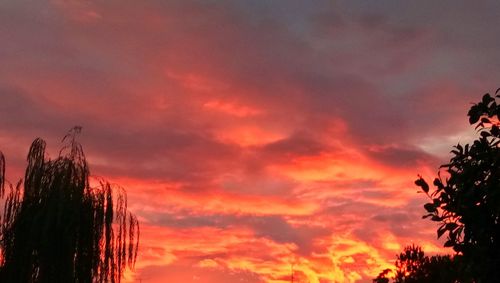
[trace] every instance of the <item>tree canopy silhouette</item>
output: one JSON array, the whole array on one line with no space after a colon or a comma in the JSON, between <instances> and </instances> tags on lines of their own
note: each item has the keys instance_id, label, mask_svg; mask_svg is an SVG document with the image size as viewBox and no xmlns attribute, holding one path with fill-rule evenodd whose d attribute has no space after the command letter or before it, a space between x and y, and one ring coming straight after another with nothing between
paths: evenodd
<instances>
[{"instance_id":1,"label":"tree canopy silhouette","mask_svg":"<svg viewBox=\"0 0 500 283\"><path fill-rule=\"evenodd\" d=\"M5 180L5 157L0 151L0 197L5 199L3 212L0 223L0 282L24 283L29 282L39 283L70 282L119 282L126 267L133 267L137 257L139 234L139 225L136 217L127 211L127 200L125 191L121 188L114 187L104 180L97 181L98 185L92 187L89 181L89 168L81 146L74 137L80 132L80 128L76 127L63 139L65 145L55 160L45 158L46 143L37 137L32 144L27 159L28 163L24 180L14 185Z\"/></svg>"},{"instance_id":2,"label":"tree canopy silhouette","mask_svg":"<svg viewBox=\"0 0 500 283\"><path fill-rule=\"evenodd\" d=\"M425 255L424 251L418 246L412 245L404 248L403 252L398 255L395 264L394 277L392 278L394 283L418 283L422 282L441 283L470 282L466 281L463 273L459 271L460 257L441 256L439 255L429 257ZM373 279L373 283L389 283L391 278L390 276L392 269L386 269L379 274L377 278Z\"/></svg>"},{"instance_id":3,"label":"tree canopy silhouette","mask_svg":"<svg viewBox=\"0 0 500 283\"><path fill-rule=\"evenodd\" d=\"M470 272L475 282L490 282L494 278L500 278L500 144L500 106L496 100L500 95L493 97L489 94L485 94L480 102L473 105L468 112L470 125L475 124L479 135L471 144L456 145L451 152L453 156L449 163L441 166L445 174L444 178L438 172L438 177L433 181L434 187L432 191L426 181L421 177L415 182L428 197L432 201L424 206L427 213L424 217L440 223L437 233L438 238L446 234L445 247L452 247L458 254L463 255L463 269Z\"/></svg>"}]
</instances>

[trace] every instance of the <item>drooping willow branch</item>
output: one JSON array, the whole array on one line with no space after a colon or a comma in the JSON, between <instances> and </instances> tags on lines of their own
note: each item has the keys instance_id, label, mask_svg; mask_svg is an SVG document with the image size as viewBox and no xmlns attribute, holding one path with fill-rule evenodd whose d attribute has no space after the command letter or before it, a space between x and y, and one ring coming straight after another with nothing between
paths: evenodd
<instances>
[{"instance_id":1,"label":"drooping willow branch","mask_svg":"<svg viewBox=\"0 0 500 283\"><path fill-rule=\"evenodd\" d=\"M80 131L76 128L63 140L66 145L55 160L45 159L46 142L38 138L34 141L29 151L24 184L20 181L16 186L5 181L5 159L0 152L0 196L5 200L0 222L0 282L10 282L14 283L35 282L45 283L54 282L119 282L126 267L133 267L137 258L139 235L139 226L137 218L127 210L127 197L124 189L111 186L108 182L101 180L98 186L92 188L89 182L89 170L81 145L75 141L75 135ZM11 189L5 190L5 183Z\"/></svg>"}]
</instances>

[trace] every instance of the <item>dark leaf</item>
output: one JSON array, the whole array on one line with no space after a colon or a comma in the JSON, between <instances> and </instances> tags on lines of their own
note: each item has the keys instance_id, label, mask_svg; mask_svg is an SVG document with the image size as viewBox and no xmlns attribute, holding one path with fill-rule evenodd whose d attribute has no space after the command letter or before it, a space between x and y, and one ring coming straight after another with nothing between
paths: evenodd
<instances>
[{"instance_id":1,"label":"dark leaf","mask_svg":"<svg viewBox=\"0 0 500 283\"><path fill-rule=\"evenodd\" d=\"M455 243L453 241L449 240L444 243L444 247L453 247Z\"/></svg>"},{"instance_id":2,"label":"dark leaf","mask_svg":"<svg viewBox=\"0 0 500 283\"><path fill-rule=\"evenodd\" d=\"M499 137L500 133L500 130L498 126L497 125L493 125L490 131L493 136L498 137Z\"/></svg>"},{"instance_id":3,"label":"dark leaf","mask_svg":"<svg viewBox=\"0 0 500 283\"><path fill-rule=\"evenodd\" d=\"M475 105L471 107L468 113L469 118L469 122L471 125L476 123L480 119L481 113L480 115L479 109L477 105Z\"/></svg>"},{"instance_id":4,"label":"dark leaf","mask_svg":"<svg viewBox=\"0 0 500 283\"><path fill-rule=\"evenodd\" d=\"M429 192L429 187L425 180L421 177L419 175L419 179L416 180L415 183L417 186L421 187L424 192L427 193Z\"/></svg>"},{"instance_id":5,"label":"dark leaf","mask_svg":"<svg viewBox=\"0 0 500 283\"><path fill-rule=\"evenodd\" d=\"M488 105L490 102L494 100L490 95L491 94L488 93L484 94L484 95L482 99L482 103L485 105Z\"/></svg>"},{"instance_id":6,"label":"dark leaf","mask_svg":"<svg viewBox=\"0 0 500 283\"><path fill-rule=\"evenodd\" d=\"M423 218L421 219L425 219L434 215L435 214L430 213L421 217Z\"/></svg>"},{"instance_id":7,"label":"dark leaf","mask_svg":"<svg viewBox=\"0 0 500 283\"><path fill-rule=\"evenodd\" d=\"M435 222L439 221L442 221L442 218L436 215L433 215L431 219L433 221L437 221Z\"/></svg>"},{"instance_id":8,"label":"dark leaf","mask_svg":"<svg viewBox=\"0 0 500 283\"><path fill-rule=\"evenodd\" d=\"M451 222L453 223L447 223L445 227L446 230L452 230L458 227L458 224Z\"/></svg>"},{"instance_id":9,"label":"dark leaf","mask_svg":"<svg viewBox=\"0 0 500 283\"><path fill-rule=\"evenodd\" d=\"M439 238L443 235L446 230L444 225L442 225L437 231L437 238Z\"/></svg>"},{"instance_id":10,"label":"dark leaf","mask_svg":"<svg viewBox=\"0 0 500 283\"><path fill-rule=\"evenodd\" d=\"M435 187L436 186L439 189L443 189L444 187L444 186L441 181L440 179L436 178L435 178L433 183Z\"/></svg>"},{"instance_id":11,"label":"dark leaf","mask_svg":"<svg viewBox=\"0 0 500 283\"><path fill-rule=\"evenodd\" d=\"M435 204L430 203L426 203L424 206L425 210L431 213L435 212L436 210L435 206L433 205Z\"/></svg>"}]
</instances>

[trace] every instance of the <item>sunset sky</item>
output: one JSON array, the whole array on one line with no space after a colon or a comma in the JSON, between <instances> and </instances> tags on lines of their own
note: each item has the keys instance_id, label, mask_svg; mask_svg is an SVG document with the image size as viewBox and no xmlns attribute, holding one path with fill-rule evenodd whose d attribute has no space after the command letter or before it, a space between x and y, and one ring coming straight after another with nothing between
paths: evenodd
<instances>
[{"instance_id":1,"label":"sunset sky","mask_svg":"<svg viewBox=\"0 0 500 283\"><path fill-rule=\"evenodd\" d=\"M426 200L413 183L419 173L430 180L447 160L452 144L469 141L474 134L465 117L470 104L499 87L500 61L500 1L204 1L60 0L48 1L0 0L0 149L6 155L8 179L22 178L26 155L33 138L42 137L49 143L49 157L57 157L63 135L76 124L84 127L80 137L93 175L103 177L128 189L129 209L138 216L141 226L140 253L135 270L126 273L126 282L171 283L287 283L293 270L295 283L369 282L383 269L392 266L396 255L406 245L417 243L429 254L448 253L436 239L436 225L421 218Z\"/></svg>"}]
</instances>

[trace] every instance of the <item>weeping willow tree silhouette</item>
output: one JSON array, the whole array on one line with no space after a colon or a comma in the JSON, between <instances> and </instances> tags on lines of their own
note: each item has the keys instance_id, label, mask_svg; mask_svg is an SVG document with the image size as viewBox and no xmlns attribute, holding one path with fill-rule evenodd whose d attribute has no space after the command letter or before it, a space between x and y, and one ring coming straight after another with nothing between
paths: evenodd
<instances>
[{"instance_id":1,"label":"weeping willow tree silhouette","mask_svg":"<svg viewBox=\"0 0 500 283\"><path fill-rule=\"evenodd\" d=\"M137 257L139 238L139 224L137 218L127 210L127 199L124 189L113 186L103 180L97 180L98 186L91 186L89 182L89 169L82 147L74 138L82 129L76 126L63 140L65 145L55 160L45 158L46 142L38 138L32 143L27 159L28 163L24 180L14 185L5 180L5 158L0 151L0 197L4 199L4 207L0 222L0 282L24 283L29 282L39 283L58 282L120 282L125 268L134 266Z\"/></svg>"}]
</instances>

